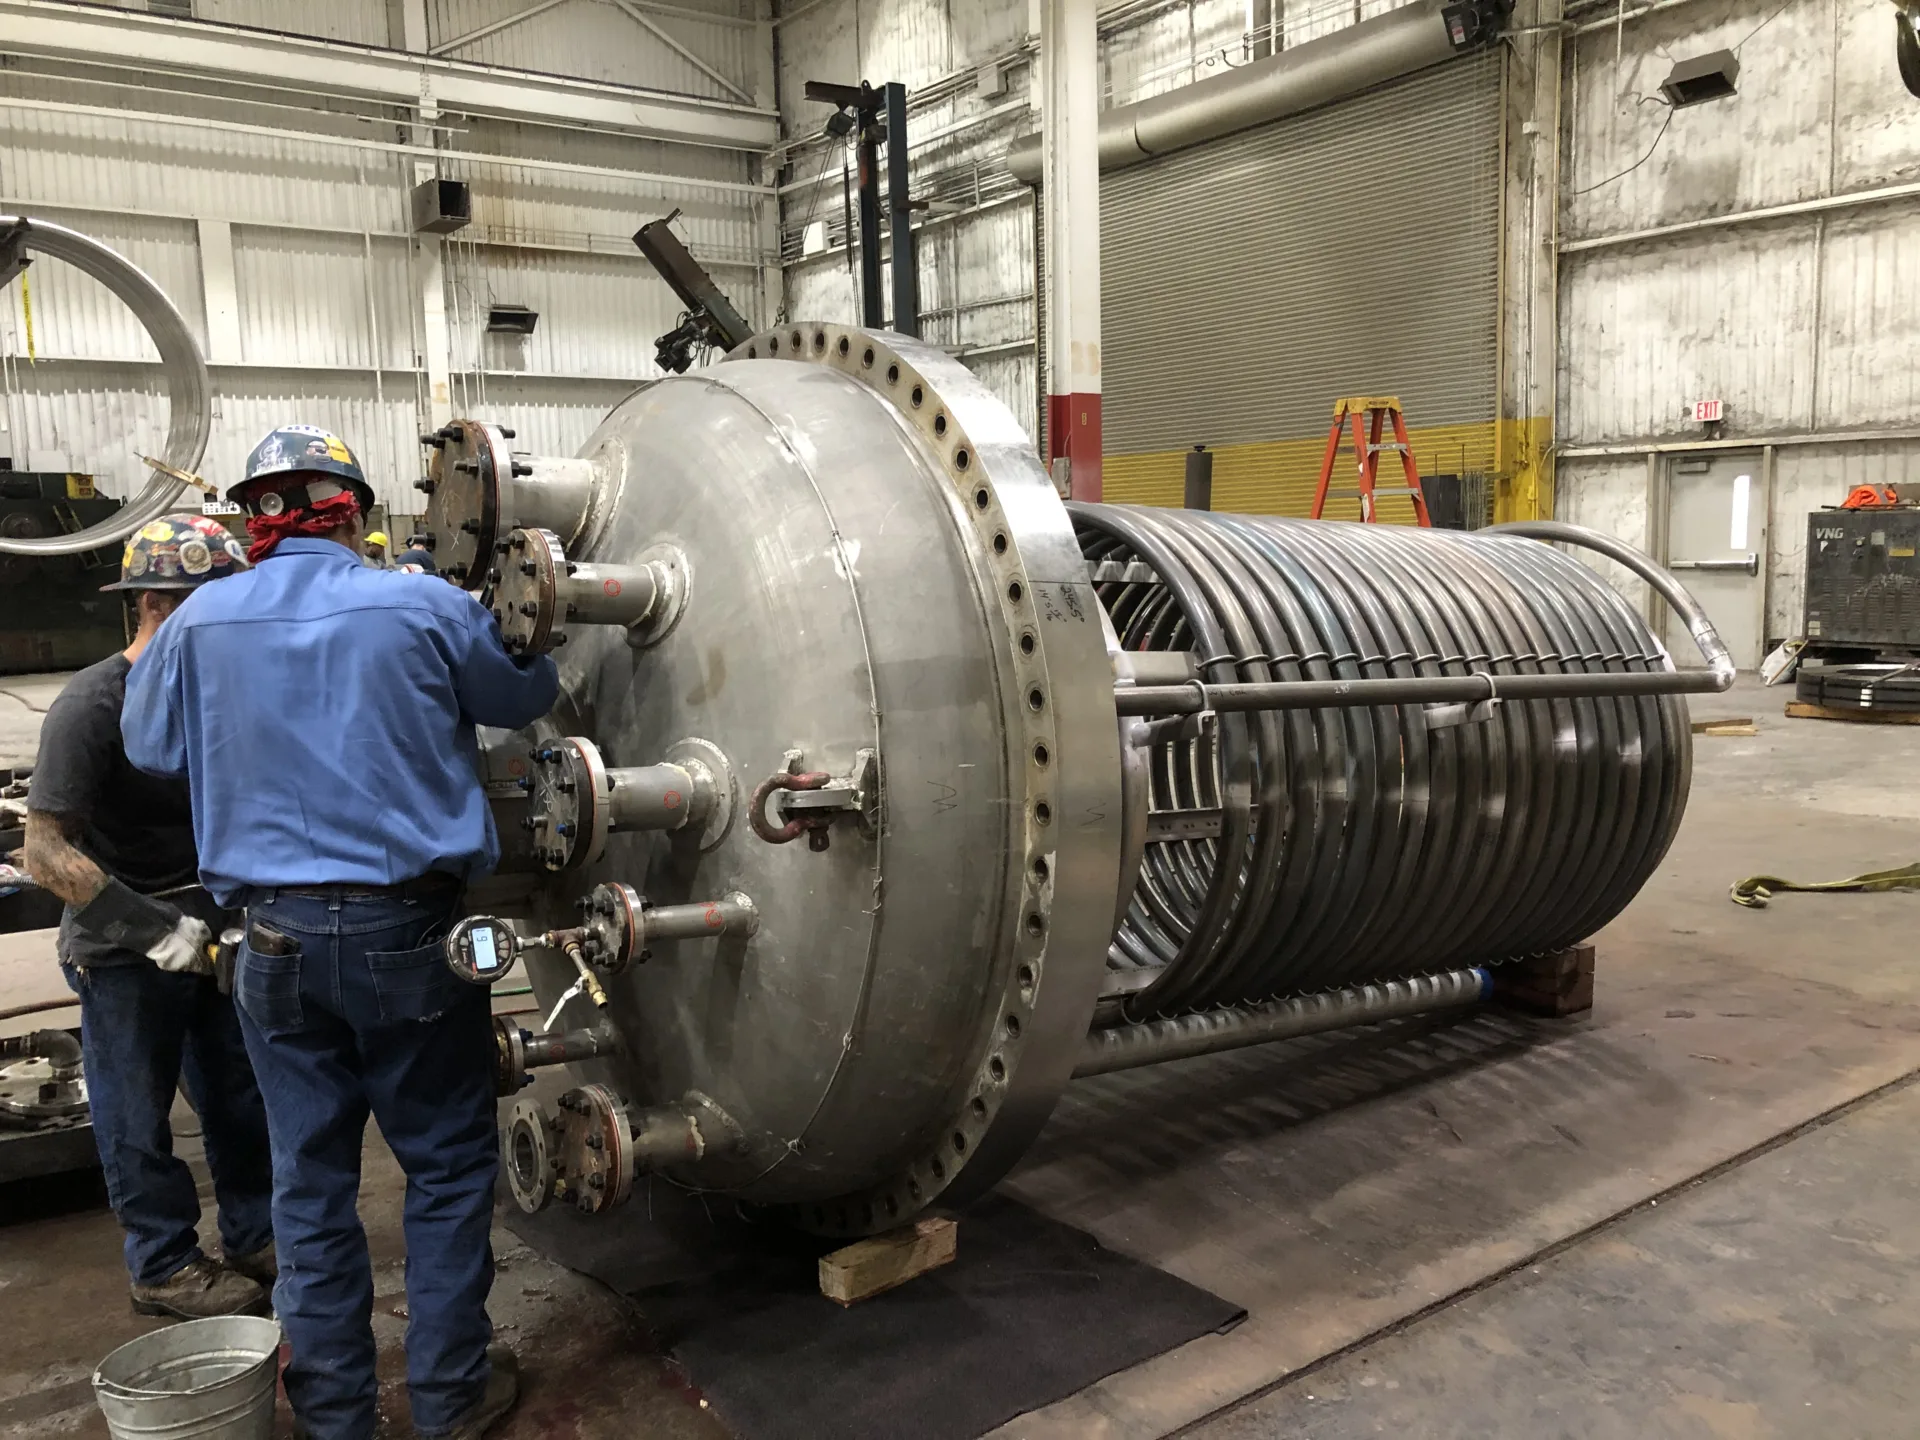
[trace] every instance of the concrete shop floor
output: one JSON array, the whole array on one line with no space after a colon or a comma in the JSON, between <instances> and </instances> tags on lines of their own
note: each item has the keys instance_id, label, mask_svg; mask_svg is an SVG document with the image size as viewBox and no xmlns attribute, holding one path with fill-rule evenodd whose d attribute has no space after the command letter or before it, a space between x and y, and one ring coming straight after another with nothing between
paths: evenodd
<instances>
[{"instance_id":1,"label":"concrete shop floor","mask_svg":"<svg viewBox=\"0 0 1920 1440\"><path fill-rule=\"evenodd\" d=\"M1920 729L1783 720L1784 692L1745 684L1695 704L1698 717L1754 716L1758 737L1697 738L1694 795L1677 845L1638 901L1598 938L1598 1004L1590 1018L1547 1023L1494 1012L1266 1047L1077 1084L1007 1188L1045 1211L1249 1307L1250 1318L1003 1427L1005 1437L1289 1436L1910 1437L1920 1386L1910 1361L1920 1330L1920 1166L1909 1139L1920 1116L1919 894L1784 896L1757 913L1728 903L1728 883L1756 872L1822 880L1920 859ZM592 1284L545 1263L499 1229L495 1320L526 1361L527 1399L502 1436L716 1436L723 1433L673 1367L649 1351L644 1321ZM0 1227L0 1435L105 1434L86 1389L92 1363L147 1324L129 1315L111 1216L47 1196L40 1216ZM400 1177L377 1138L370 1139L364 1212L374 1250L390 1433L403 1435Z\"/></svg>"}]
</instances>

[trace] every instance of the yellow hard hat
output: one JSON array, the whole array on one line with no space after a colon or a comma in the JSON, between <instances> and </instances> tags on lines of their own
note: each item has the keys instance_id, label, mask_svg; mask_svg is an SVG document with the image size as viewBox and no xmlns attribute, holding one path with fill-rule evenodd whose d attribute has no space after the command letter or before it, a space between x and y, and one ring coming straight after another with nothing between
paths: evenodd
<instances>
[{"instance_id":1,"label":"yellow hard hat","mask_svg":"<svg viewBox=\"0 0 1920 1440\"><path fill-rule=\"evenodd\" d=\"M390 547L390 543L386 533L379 531L372 531L365 538L367 545L378 545L384 548Z\"/></svg>"}]
</instances>

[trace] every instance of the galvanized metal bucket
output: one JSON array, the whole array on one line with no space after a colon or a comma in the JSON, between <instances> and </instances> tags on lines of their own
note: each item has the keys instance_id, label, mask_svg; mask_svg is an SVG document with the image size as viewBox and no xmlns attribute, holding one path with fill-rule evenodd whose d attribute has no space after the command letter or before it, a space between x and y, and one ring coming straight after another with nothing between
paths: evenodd
<instances>
[{"instance_id":1,"label":"galvanized metal bucket","mask_svg":"<svg viewBox=\"0 0 1920 1440\"><path fill-rule=\"evenodd\" d=\"M114 1440L270 1440L274 1418L280 1326L277 1321L245 1315L193 1320L159 1330L120 1347L102 1361L92 1376L95 1393Z\"/></svg>"}]
</instances>

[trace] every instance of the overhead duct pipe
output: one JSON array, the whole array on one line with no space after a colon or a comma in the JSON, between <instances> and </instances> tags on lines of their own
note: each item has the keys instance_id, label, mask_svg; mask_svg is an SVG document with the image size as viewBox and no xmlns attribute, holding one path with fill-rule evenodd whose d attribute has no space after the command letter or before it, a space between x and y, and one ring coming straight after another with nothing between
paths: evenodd
<instances>
[{"instance_id":1,"label":"overhead duct pipe","mask_svg":"<svg viewBox=\"0 0 1920 1440\"><path fill-rule=\"evenodd\" d=\"M1212 78L1104 113L1099 130L1099 164L1102 171L1119 169L1342 99L1481 47L1496 38L1507 9L1498 0L1417 0L1412 4ZM1007 153L1008 168L1020 181L1037 186L1043 182L1042 136L1036 132L1017 138Z\"/></svg>"}]
</instances>

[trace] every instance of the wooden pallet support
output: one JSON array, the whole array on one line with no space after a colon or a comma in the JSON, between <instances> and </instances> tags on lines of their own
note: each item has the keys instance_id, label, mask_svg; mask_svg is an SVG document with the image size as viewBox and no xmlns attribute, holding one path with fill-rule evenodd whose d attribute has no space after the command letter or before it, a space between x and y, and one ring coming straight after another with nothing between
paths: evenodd
<instances>
[{"instance_id":1,"label":"wooden pallet support","mask_svg":"<svg viewBox=\"0 0 1920 1440\"><path fill-rule=\"evenodd\" d=\"M1786 717L1902 725L1920 725L1920 710L1857 708L1837 708L1796 700L1787 702L1785 710Z\"/></svg>"},{"instance_id":2,"label":"wooden pallet support","mask_svg":"<svg viewBox=\"0 0 1920 1440\"><path fill-rule=\"evenodd\" d=\"M1510 962L1493 968L1493 1002L1531 1014L1557 1018L1581 1013L1592 1009L1594 997L1595 949L1591 944L1581 944L1556 953Z\"/></svg>"},{"instance_id":3,"label":"wooden pallet support","mask_svg":"<svg viewBox=\"0 0 1920 1440\"><path fill-rule=\"evenodd\" d=\"M902 1284L929 1271L952 1262L957 1254L957 1223L951 1218L925 1215L910 1225L860 1241L822 1257L819 1261L819 1287L823 1295L845 1307Z\"/></svg>"}]
</instances>

